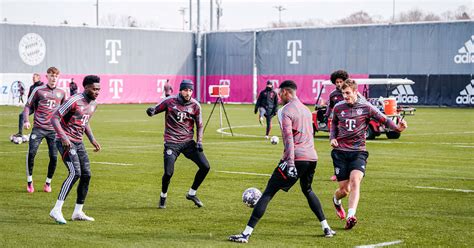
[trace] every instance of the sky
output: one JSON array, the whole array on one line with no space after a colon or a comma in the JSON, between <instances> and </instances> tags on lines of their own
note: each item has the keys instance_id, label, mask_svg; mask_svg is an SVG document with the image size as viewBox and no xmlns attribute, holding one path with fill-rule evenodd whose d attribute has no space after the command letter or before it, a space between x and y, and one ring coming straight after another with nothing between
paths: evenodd
<instances>
[{"instance_id":1,"label":"sky","mask_svg":"<svg viewBox=\"0 0 474 248\"><path fill-rule=\"evenodd\" d=\"M223 10L223 15L220 19L220 30L235 30L268 28L272 22L278 22L279 13L275 6L282 6L286 9L280 13L283 22L300 21L300 22L312 19L318 19L328 23L346 17L355 12L363 10L372 16L378 16L386 20L392 18L394 2L395 4L395 14L417 8L426 13L431 12L438 15L449 10L453 11L462 5L474 10L474 0L297 0L293 1L263 0L214 0L214 10L216 6L216 1L220 2ZM0 22L6 18L8 23L20 23L50 25L58 25L66 19L70 25L81 25L85 23L92 27L96 25L96 0L0 0ZM189 0L99 0L99 22L103 23L112 18L126 18L130 16L137 21L140 26L174 30L189 29L188 19ZM209 30L210 20L210 0L201 0L201 30ZM193 24L196 24L197 0L193 0ZM185 23L183 23L183 16L179 13L179 8L186 8ZM214 29L216 28L215 11L214 13Z\"/></svg>"}]
</instances>

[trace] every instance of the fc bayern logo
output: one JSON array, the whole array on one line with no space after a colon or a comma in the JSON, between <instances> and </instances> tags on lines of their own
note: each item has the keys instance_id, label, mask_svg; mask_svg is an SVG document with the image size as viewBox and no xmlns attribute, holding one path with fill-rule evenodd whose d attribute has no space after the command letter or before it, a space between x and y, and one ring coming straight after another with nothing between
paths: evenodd
<instances>
[{"instance_id":1,"label":"fc bayern logo","mask_svg":"<svg viewBox=\"0 0 474 248\"><path fill-rule=\"evenodd\" d=\"M41 36L35 33L28 33L22 37L19 43L19 54L24 63L31 66L35 66L41 63L44 59L46 51L46 46L44 41Z\"/></svg>"}]
</instances>

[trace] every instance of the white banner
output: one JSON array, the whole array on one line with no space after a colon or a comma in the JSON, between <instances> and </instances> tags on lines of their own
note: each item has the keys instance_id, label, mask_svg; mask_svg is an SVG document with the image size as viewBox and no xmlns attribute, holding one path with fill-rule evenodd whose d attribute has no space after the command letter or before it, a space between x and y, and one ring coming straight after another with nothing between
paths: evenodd
<instances>
[{"instance_id":1,"label":"white banner","mask_svg":"<svg viewBox=\"0 0 474 248\"><path fill-rule=\"evenodd\" d=\"M29 88L32 84L32 77L33 73L0 73L0 105L24 105L25 102L26 104ZM23 104L20 100L20 93L19 89L21 84L24 88L24 94L22 98Z\"/></svg>"}]
</instances>

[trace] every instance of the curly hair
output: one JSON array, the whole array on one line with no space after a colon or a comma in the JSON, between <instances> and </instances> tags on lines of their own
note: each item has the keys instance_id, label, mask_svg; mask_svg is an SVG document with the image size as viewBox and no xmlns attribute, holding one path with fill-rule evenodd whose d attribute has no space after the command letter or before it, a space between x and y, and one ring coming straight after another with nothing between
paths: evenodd
<instances>
[{"instance_id":1,"label":"curly hair","mask_svg":"<svg viewBox=\"0 0 474 248\"><path fill-rule=\"evenodd\" d=\"M338 71L334 71L331 75L330 79L333 84L335 84L335 82L337 78L341 78L344 81L349 78L349 77L348 73L344 70L336 70Z\"/></svg>"}]
</instances>

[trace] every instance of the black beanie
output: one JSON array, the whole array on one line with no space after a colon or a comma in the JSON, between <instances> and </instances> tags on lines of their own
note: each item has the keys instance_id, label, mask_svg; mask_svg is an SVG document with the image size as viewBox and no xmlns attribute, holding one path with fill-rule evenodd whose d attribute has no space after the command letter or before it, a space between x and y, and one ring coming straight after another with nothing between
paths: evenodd
<instances>
[{"instance_id":1,"label":"black beanie","mask_svg":"<svg viewBox=\"0 0 474 248\"><path fill-rule=\"evenodd\" d=\"M184 79L186 80L182 80L182 82L180 84L180 89L179 89L180 91L185 89L189 89L194 90L194 85L192 81L193 80Z\"/></svg>"}]
</instances>

